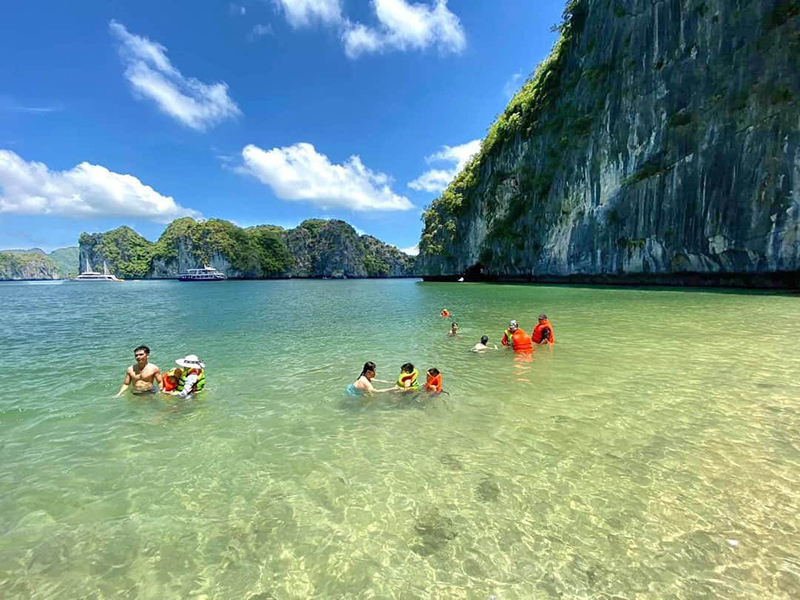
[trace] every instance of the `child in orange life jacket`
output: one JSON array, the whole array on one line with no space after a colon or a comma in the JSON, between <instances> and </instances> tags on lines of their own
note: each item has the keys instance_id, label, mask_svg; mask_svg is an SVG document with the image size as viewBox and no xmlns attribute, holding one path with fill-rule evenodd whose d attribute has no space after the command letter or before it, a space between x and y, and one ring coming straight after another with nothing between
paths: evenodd
<instances>
[{"instance_id":1,"label":"child in orange life jacket","mask_svg":"<svg viewBox=\"0 0 800 600\"><path fill-rule=\"evenodd\" d=\"M182 372L182 368L176 367L164 373L163 377L162 392L171 392L177 390Z\"/></svg>"},{"instance_id":2,"label":"child in orange life jacket","mask_svg":"<svg viewBox=\"0 0 800 600\"><path fill-rule=\"evenodd\" d=\"M425 386L426 391L436 394L440 393L442 390L442 376L437 368L432 368L426 371L427 378Z\"/></svg>"}]
</instances>

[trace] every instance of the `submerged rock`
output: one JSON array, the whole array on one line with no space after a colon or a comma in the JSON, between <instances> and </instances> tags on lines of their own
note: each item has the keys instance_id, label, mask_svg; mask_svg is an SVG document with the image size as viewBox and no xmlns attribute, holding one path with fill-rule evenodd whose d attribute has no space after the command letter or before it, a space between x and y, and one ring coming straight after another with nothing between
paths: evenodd
<instances>
[{"instance_id":1,"label":"submerged rock","mask_svg":"<svg viewBox=\"0 0 800 600\"><path fill-rule=\"evenodd\" d=\"M452 540L458 535L456 531L452 520L448 517L441 515L438 509L434 507L423 511L418 517L414 528L420 539L420 543L414 545L411 549L417 554L423 556L427 556L436 552L442 549Z\"/></svg>"}]
</instances>

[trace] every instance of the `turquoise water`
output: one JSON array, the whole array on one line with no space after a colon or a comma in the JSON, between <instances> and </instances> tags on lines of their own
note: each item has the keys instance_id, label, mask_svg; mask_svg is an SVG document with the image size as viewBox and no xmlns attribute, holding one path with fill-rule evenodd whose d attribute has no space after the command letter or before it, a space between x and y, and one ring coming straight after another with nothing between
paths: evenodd
<instances>
[{"instance_id":1,"label":"turquoise water","mask_svg":"<svg viewBox=\"0 0 800 600\"><path fill-rule=\"evenodd\" d=\"M291 281L214 283L130 282L119 284L0 285L0 451L0 598L496 598L796 598L800 593L800 297L734 292L440 284L394 281ZM160 397L113 397L139 343L152 347L151 361L164 368L184 354L197 353L207 364L208 390L195 400L180 403ZM394 380L405 361L443 371L445 400L421 402L388 394L369 400L343 394L366 360L376 361L380 379ZM477 355L467 351L486 332L497 343L510 317L529 331L542 310L553 322L557 343L523 362L504 350ZM446 306L462 326L459 338L447 338L449 323L438 314Z\"/></svg>"}]
</instances>

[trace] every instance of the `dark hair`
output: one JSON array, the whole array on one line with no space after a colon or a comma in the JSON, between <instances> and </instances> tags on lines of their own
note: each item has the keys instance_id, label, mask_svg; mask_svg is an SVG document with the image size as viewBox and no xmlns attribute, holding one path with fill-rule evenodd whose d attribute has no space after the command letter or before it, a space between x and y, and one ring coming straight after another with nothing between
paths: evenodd
<instances>
[{"instance_id":1,"label":"dark hair","mask_svg":"<svg viewBox=\"0 0 800 600\"><path fill-rule=\"evenodd\" d=\"M551 332L550 328L546 327L544 327L541 331L541 339L550 341L549 340L551 333Z\"/></svg>"},{"instance_id":2,"label":"dark hair","mask_svg":"<svg viewBox=\"0 0 800 600\"><path fill-rule=\"evenodd\" d=\"M414 371L414 365L411 363L406 363L401 366L401 371L404 372L410 373Z\"/></svg>"},{"instance_id":3,"label":"dark hair","mask_svg":"<svg viewBox=\"0 0 800 600\"><path fill-rule=\"evenodd\" d=\"M440 374L439 370L435 367L428 370L428 373L432 375L432 376L436 376Z\"/></svg>"},{"instance_id":4,"label":"dark hair","mask_svg":"<svg viewBox=\"0 0 800 600\"><path fill-rule=\"evenodd\" d=\"M456 322L452 322L451 327L454 326L458 327L458 323Z\"/></svg>"},{"instance_id":5,"label":"dark hair","mask_svg":"<svg viewBox=\"0 0 800 600\"><path fill-rule=\"evenodd\" d=\"M370 361L364 363L364 365L361 373L359 377L361 377L365 375L367 371L373 371L373 373L376 369L376 366L374 362Z\"/></svg>"},{"instance_id":6,"label":"dark hair","mask_svg":"<svg viewBox=\"0 0 800 600\"><path fill-rule=\"evenodd\" d=\"M488 342L489 338L487 335L483 335L481 338L481 343L485 345Z\"/></svg>"},{"instance_id":7,"label":"dark hair","mask_svg":"<svg viewBox=\"0 0 800 600\"><path fill-rule=\"evenodd\" d=\"M140 351L144 351L145 354L148 355L150 354L150 348L144 345L142 345L134 349L134 354L138 353Z\"/></svg>"}]
</instances>

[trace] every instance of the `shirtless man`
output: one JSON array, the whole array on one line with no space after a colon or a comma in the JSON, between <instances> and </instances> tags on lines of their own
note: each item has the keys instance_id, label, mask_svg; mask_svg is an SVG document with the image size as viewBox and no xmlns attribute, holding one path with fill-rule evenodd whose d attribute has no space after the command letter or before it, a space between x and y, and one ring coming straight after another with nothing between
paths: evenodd
<instances>
[{"instance_id":1,"label":"shirtless man","mask_svg":"<svg viewBox=\"0 0 800 600\"><path fill-rule=\"evenodd\" d=\"M120 397L132 382L133 384L133 393L147 393L153 391L156 382L160 388L162 385L162 377L159 367L148 362L150 350L147 346L139 346L134 351L134 356L137 363L127 369L124 381L115 397Z\"/></svg>"}]
</instances>

